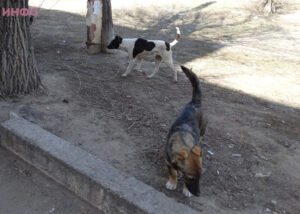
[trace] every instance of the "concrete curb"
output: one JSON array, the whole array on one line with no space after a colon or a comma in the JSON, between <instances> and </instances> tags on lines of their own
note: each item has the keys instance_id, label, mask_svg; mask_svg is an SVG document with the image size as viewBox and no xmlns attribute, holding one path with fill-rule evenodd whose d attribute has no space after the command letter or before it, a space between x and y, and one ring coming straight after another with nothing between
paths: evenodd
<instances>
[{"instance_id":1,"label":"concrete curb","mask_svg":"<svg viewBox=\"0 0 300 214\"><path fill-rule=\"evenodd\" d=\"M172 214L181 213L195 214L200 213L168 197L164 194L136 179L122 172L105 162L87 152L56 136L48 132L34 124L21 118L14 118L3 122L0 126L0 145L4 147L23 159L56 181L69 189L77 195L95 206L103 213L116 214L132 214L147 213L164 214L168 213Z\"/></svg>"}]
</instances>

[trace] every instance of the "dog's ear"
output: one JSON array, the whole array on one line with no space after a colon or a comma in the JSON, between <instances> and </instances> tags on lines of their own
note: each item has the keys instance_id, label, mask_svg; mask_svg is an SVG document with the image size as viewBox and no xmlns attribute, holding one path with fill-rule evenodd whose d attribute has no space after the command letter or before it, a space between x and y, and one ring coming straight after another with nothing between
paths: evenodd
<instances>
[{"instance_id":1,"label":"dog's ear","mask_svg":"<svg viewBox=\"0 0 300 214\"><path fill-rule=\"evenodd\" d=\"M202 152L201 148L197 147L193 147L195 148L192 148L192 152L196 155L200 157L202 157Z\"/></svg>"},{"instance_id":2,"label":"dog's ear","mask_svg":"<svg viewBox=\"0 0 300 214\"><path fill-rule=\"evenodd\" d=\"M120 35L115 35L115 38L114 39L120 43L122 42L122 37L118 36Z\"/></svg>"},{"instance_id":3,"label":"dog's ear","mask_svg":"<svg viewBox=\"0 0 300 214\"><path fill-rule=\"evenodd\" d=\"M178 152L176 156L176 159L179 160L183 160L187 158L188 158L188 152L184 150L183 150L179 152Z\"/></svg>"},{"instance_id":4,"label":"dog's ear","mask_svg":"<svg viewBox=\"0 0 300 214\"><path fill-rule=\"evenodd\" d=\"M121 45L122 41L122 37L118 36L118 41Z\"/></svg>"}]
</instances>

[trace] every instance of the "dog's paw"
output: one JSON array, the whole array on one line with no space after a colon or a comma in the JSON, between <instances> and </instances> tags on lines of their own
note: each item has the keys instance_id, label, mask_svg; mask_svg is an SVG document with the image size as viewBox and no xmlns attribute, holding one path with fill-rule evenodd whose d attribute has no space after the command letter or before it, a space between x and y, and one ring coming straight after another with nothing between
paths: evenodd
<instances>
[{"instance_id":1,"label":"dog's paw","mask_svg":"<svg viewBox=\"0 0 300 214\"><path fill-rule=\"evenodd\" d=\"M120 75L123 77L126 77L128 75L124 73L125 74Z\"/></svg>"},{"instance_id":2,"label":"dog's paw","mask_svg":"<svg viewBox=\"0 0 300 214\"><path fill-rule=\"evenodd\" d=\"M168 181L166 184L166 188L169 190L175 190L177 186L176 184L172 184L172 183Z\"/></svg>"},{"instance_id":3,"label":"dog's paw","mask_svg":"<svg viewBox=\"0 0 300 214\"><path fill-rule=\"evenodd\" d=\"M192 192L191 194L188 189L184 188L183 189L183 194L187 197L191 197L192 196Z\"/></svg>"},{"instance_id":4,"label":"dog's paw","mask_svg":"<svg viewBox=\"0 0 300 214\"><path fill-rule=\"evenodd\" d=\"M143 73L143 70L141 69L136 69L137 71Z\"/></svg>"},{"instance_id":5,"label":"dog's paw","mask_svg":"<svg viewBox=\"0 0 300 214\"><path fill-rule=\"evenodd\" d=\"M173 79L173 82L176 83L178 82L177 79Z\"/></svg>"},{"instance_id":6,"label":"dog's paw","mask_svg":"<svg viewBox=\"0 0 300 214\"><path fill-rule=\"evenodd\" d=\"M152 75L147 75L147 78L150 79L154 76Z\"/></svg>"}]
</instances>

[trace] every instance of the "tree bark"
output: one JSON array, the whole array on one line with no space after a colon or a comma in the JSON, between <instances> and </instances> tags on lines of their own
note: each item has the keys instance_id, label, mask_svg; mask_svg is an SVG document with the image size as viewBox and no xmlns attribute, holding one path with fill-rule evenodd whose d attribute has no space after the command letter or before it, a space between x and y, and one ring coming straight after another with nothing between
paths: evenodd
<instances>
[{"instance_id":1,"label":"tree bark","mask_svg":"<svg viewBox=\"0 0 300 214\"><path fill-rule=\"evenodd\" d=\"M103 0L103 7L102 26L102 31L101 46L101 50L102 52L106 52L107 48L107 46L112 39L114 34L113 23L112 15L111 0Z\"/></svg>"},{"instance_id":2,"label":"tree bark","mask_svg":"<svg viewBox=\"0 0 300 214\"><path fill-rule=\"evenodd\" d=\"M6 1L0 1L1 16L0 14L0 96L5 97L29 93L39 88L41 82L39 72L37 68L34 52L31 40L30 31L29 16L3 16L2 12L2 8L8 9L9 8L28 8L28 0L4 0Z\"/></svg>"},{"instance_id":3,"label":"tree bark","mask_svg":"<svg viewBox=\"0 0 300 214\"><path fill-rule=\"evenodd\" d=\"M100 52L100 51L104 52L108 51L106 47L113 37L114 32L113 29L112 13L111 6L111 0L87 0L87 13L86 17L87 29L87 42L86 42L89 54L94 54Z\"/></svg>"},{"instance_id":4,"label":"tree bark","mask_svg":"<svg viewBox=\"0 0 300 214\"><path fill-rule=\"evenodd\" d=\"M268 14L272 14L276 12L275 10L275 6L274 2L275 4L274 0L263 0L261 4L261 9L264 13Z\"/></svg>"}]
</instances>

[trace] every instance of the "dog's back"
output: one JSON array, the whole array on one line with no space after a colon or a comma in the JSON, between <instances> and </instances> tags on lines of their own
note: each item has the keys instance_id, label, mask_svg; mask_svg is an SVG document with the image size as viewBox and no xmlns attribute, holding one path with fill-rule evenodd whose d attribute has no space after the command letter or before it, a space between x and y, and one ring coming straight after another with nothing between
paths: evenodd
<instances>
[{"instance_id":1,"label":"dog's back","mask_svg":"<svg viewBox=\"0 0 300 214\"><path fill-rule=\"evenodd\" d=\"M193 93L191 102L187 104L175 121L172 126L170 130L168 135L168 139L176 132L182 131L187 132L189 132L193 137L195 141L195 142L199 142L200 138L200 136L203 136L205 131L205 127L202 125L206 125L202 114L201 101L202 95L198 78L197 77L192 71L183 66L181 66L181 67L183 71L190 80L191 83L193 87Z\"/></svg>"}]
</instances>

